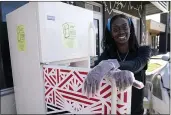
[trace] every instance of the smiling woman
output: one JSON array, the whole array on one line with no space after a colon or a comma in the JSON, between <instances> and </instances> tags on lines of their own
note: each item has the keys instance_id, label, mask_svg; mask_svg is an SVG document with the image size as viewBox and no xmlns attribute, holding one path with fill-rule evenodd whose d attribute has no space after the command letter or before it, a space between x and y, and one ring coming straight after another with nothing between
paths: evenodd
<instances>
[{"instance_id":1,"label":"smiling woman","mask_svg":"<svg viewBox=\"0 0 171 115\"><path fill-rule=\"evenodd\" d=\"M96 62L95 65L97 65L103 60L113 59L117 59L118 60L120 65L119 69L122 70L127 70L133 72L136 80L143 82L145 86L146 76L145 72L147 69L147 65L148 61L150 58L151 54L151 50L149 46L139 46L136 36L133 22L130 18L122 14L120 14L114 16L110 19L108 21L104 37L102 41L102 44L103 52L99 58ZM132 92L131 115L143 115L144 111L143 106L143 99L144 95L143 93L143 89L137 89L133 87Z\"/></svg>"}]
</instances>

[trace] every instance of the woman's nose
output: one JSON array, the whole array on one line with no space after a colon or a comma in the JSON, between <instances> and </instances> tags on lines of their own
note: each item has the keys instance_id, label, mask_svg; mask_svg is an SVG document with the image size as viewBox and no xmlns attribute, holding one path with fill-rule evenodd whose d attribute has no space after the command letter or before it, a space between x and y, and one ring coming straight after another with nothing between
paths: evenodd
<instances>
[{"instance_id":1,"label":"woman's nose","mask_svg":"<svg viewBox=\"0 0 171 115\"><path fill-rule=\"evenodd\" d=\"M119 29L120 34L125 33L125 29L124 31L120 26Z\"/></svg>"},{"instance_id":2,"label":"woman's nose","mask_svg":"<svg viewBox=\"0 0 171 115\"><path fill-rule=\"evenodd\" d=\"M125 31L121 29L119 30L121 31L119 31L121 35L125 33Z\"/></svg>"}]
</instances>

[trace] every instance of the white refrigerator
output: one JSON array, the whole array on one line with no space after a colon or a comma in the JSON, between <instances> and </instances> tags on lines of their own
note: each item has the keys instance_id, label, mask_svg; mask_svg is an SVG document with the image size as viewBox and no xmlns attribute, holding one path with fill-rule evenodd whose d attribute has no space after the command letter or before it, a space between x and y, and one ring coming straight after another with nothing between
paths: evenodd
<instances>
[{"instance_id":1,"label":"white refrigerator","mask_svg":"<svg viewBox=\"0 0 171 115\"><path fill-rule=\"evenodd\" d=\"M130 113L131 88L122 93L117 93L116 97L112 100L112 90L111 83L107 78L102 81L100 90L95 97L89 99L83 94L82 89L84 79L87 73L90 69L90 56L96 56L96 44L95 31L93 23L93 11L60 2L29 2L29 3L6 15L10 50L14 85L15 95L17 114L88 114L108 114L115 113L119 114Z\"/></svg>"}]
</instances>

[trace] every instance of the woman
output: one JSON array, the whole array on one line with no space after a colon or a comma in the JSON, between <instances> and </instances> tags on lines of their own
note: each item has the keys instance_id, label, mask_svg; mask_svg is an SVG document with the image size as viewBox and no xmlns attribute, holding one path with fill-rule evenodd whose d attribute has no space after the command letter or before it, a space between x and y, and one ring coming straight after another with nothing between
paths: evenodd
<instances>
[{"instance_id":1,"label":"woman","mask_svg":"<svg viewBox=\"0 0 171 115\"><path fill-rule=\"evenodd\" d=\"M141 46L139 47L135 33L134 26L131 20L126 16L122 14L118 15L116 15L111 18L108 22L107 27L105 31L105 35L102 41L102 44L103 52L99 58L95 63L95 66L102 62L104 60L113 59L117 59L119 62L120 67L118 68L121 70L128 70L134 73L135 79L144 83L145 85L145 72L147 68L147 64L149 59L151 55L151 51L150 47L146 46ZM133 87L132 88L132 100L131 111L131 115L143 115L144 111L143 106L143 100L144 96L143 93L143 89L137 89ZM93 87L93 84L89 86ZM91 76L88 78L87 79L91 78Z\"/></svg>"}]
</instances>

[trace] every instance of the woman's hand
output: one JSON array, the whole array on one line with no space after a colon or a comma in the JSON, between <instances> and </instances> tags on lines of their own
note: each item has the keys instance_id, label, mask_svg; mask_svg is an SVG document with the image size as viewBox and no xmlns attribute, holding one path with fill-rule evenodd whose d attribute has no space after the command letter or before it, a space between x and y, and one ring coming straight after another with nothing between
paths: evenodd
<instances>
[{"instance_id":1,"label":"woman's hand","mask_svg":"<svg viewBox=\"0 0 171 115\"><path fill-rule=\"evenodd\" d=\"M85 80L84 85L84 93L86 93L89 98L90 94L94 96L94 95L99 89L100 83L105 75L109 73L108 72L112 69L116 69L119 68L120 65L119 64L117 60L115 59L108 59L110 60L106 60L102 61L89 72Z\"/></svg>"},{"instance_id":2,"label":"woman's hand","mask_svg":"<svg viewBox=\"0 0 171 115\"><path fill-rule=\"evenodd\" d=\"M108 74L107 76L110 77L115 80L116 86L117 87L119 91L123 91L127 89L128 87L132 86L135 80L134 75L133 73L127 70L121 70L123 71L119 70L115 71L117 70L111 70Z\"/></svg>"}]
</instances>

